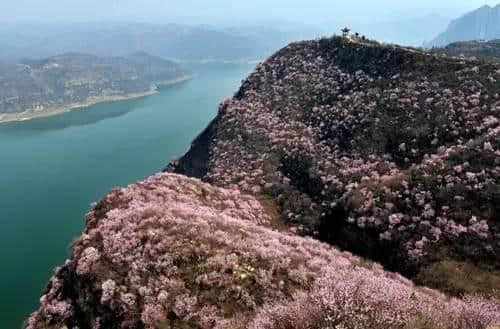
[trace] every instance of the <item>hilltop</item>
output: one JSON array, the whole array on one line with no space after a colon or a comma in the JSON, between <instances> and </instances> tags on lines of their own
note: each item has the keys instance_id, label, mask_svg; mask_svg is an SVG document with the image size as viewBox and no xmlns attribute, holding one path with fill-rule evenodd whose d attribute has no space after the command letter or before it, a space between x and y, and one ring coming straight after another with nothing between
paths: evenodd
<instances>
[{"instance_id":1,"label":"hilltop","mask_svg":"<svg viewBox=\"0 0 500 329\"><path fill-rule=\"evenodd\" d=\"M188 78L190 73L173 62L143 53L138 53L125 57L100 57L92 55L76 53L69 53L40 60L25 60L17 64L6 64L0 65L0 121L16 120L55 114L67 111L73 108L85 106L104 101L138 97L154 93L157 85L171 83Z\"/></svg>"},{"instance_id":2,"label":"hilltop","mask_svg":"<svg viewBox=\"0 0 500 329\"><path fill-rule=\"evenodd\" d=\"M310 235L384 264L390 269L455 294L493 288L499 282L500 258L500 215L498 203L500 196L500 134L499 64L446 58L413 49L335 38L294 43L281 50L257 67L234 97L221 104L217 117L195 141L186 155L171 164L168 170L200 178L215 185L234 188L273 199L282 221L301 234ZM480 282L462 282L474 270ZM443 273L451 277L443 287ZM446 271L454 266L462 270Z\"/></svg>"}]
</instances>

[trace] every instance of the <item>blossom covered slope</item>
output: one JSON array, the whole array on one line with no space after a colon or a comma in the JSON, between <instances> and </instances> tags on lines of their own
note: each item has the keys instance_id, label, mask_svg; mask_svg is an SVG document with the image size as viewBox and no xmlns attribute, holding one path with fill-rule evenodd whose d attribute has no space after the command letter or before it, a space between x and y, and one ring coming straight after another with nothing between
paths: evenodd
<instances>
[{"instance_id":1,"label":"blossom covered slope","mask_svg":"<svg viewBox=\"0 0 500 329\"><path fill-rule=\"evenodd\" d=\"M471 295L463 299L448 298L430 289L417 287L400 275L384 271L380 265L369 263L318 241L269 228L271 219L257 199L234 190L216 188L198 180L172 174L158 174L142 182L113 191L95 206L87 216L86 231L74 242L71 258L61 267L56 270L40 300L41 306L28 320L27 329L199 328L256 329L315 329L326 328L419 329L428 328L451 329L483 329L500 321L500 302Z\"/></svg>"},{"instance_id":2,"label":"blossom covered slope","mask_svg":"<svg viewBox=\"0 0 500 329\"><path fill-rule=\"evenodd\" d=\"M257 67L234 97L221 104L217 117L195 141L186 156L170 164L167 170L200 178L215 185L238 189L256 195L265 195L275 200L282 219L297 232L314 236L359 254L384 263L388 268L416 277L444 261L478 267L485 275L490 287L500 284L500 64L438 56L412 49L334 38L294 43L281 50ZM449 292L460 294L465 289L452 287Z\"/></svg>"}]
</instances>

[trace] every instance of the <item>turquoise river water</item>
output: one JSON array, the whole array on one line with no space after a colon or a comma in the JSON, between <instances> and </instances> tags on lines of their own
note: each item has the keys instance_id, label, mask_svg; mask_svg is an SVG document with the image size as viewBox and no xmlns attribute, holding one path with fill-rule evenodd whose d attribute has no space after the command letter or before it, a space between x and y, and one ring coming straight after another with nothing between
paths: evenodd
<instances>
[{"instance_id":1,"label":"turquoise river water","mask_svg":"<svg viewBox=\"0 0 500 329\"><path fill-rule=\"evenodd\" d=\"M123 186L144 178L161 170L170 160L186 151L193 139L216 114L218 102L236 92L243 78L253 69L251 64L202 64L189 67L197 76L192 80L176 85L161 88L160 93L140 99L98 104L94 106L56 116L27 121L0 124L0 329L18 329L31 311L37 307L40 294L54 267L62 263L69 253L69 247L73 239L79 235L84 225L84 214L88 211L90 203L98 200L114 186Z\"/></svg>"}]
</instances>

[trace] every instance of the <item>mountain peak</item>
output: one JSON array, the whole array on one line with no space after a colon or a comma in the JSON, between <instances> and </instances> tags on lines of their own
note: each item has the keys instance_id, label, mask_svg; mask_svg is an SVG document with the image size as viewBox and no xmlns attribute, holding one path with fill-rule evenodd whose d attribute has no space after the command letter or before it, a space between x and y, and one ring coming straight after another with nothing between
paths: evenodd
<instances>
[{"instance_id":1,"label":"mountain peak","mask_svg":"<svg viewBox=\"0 0 500 329\"><path fill-rule=\"evenodd\" d=\"M432 46L444 46L451 43L460 41L483 40L490 40L500 38L500 4L493 7L489 5L485 5L460 17L452 21L446 30L439 35L427 45Z\"/></svg>"}]
</instances>

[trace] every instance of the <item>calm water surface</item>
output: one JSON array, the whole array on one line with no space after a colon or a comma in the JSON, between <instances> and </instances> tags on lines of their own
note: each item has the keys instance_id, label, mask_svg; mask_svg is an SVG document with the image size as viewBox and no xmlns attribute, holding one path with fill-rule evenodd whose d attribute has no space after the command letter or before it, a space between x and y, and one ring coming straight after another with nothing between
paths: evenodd
<instances>
[{"instance_id":1,"label":"calm water surface","mask_svg":"<svg viewBox=\"0 0 500 329\"><path fill-rule=\"evenodd\" d=\"M240 64L206 64L189 67L197 74L196 78L178 85L162 88L160 93L142 99L99 104L86 109L51 117L22 122L0 124L0 329L19 329L23 321L38 305L38 298L54 267L61 264L67 256L71 242L82 230L84 223L84 214L88 211L90 203L99 199L114 186L127 185L161 170L172 158L181 155L189 146L192 140L216 114L218 102L234 93L243 79L252 69L252 65Z\"/></svg>"}]
</instances>

